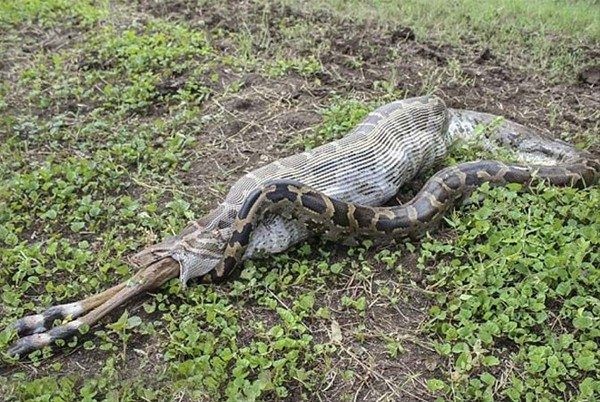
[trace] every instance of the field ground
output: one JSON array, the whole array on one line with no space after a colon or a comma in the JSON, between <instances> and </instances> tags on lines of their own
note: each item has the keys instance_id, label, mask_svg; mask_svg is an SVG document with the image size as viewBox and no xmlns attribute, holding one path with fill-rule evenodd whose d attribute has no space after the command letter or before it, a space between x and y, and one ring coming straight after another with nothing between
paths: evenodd
<instances>
[{"instance_id":1,"label":"field ground","mask_svg":"<svg viewBox=\"0 0 600 402\"><path fill-rule=\"evenodd\" d=\"M82 298L132 275L126 256L180 230L188 221L209 211L244 171L343 135L370 110L393 99L436 93L451 106L500 114L596 152L600 151L600 8L597 1L453 1L358 2L176 1L105 1L27 0L0 2L0 288L0 329L39 307ZM451 214L442 230L421 240L382 247L367 243L350 249L315 241L280 255L248 263L238 280L219 287L196 285L184 291L175 280L153 295L137 300L60 349L40 351L17 363L4 354L14 334L6 329L0 332L0 394L7 401L252 400L564 400L593 401L600 393L600 189L572 190L540 186L527 191L511 186L501 189L481 188L486 196ZM476 157L476 148L458 145L447 164ZM405 198L422 184L421 179L401 191Z\"/></svg>"}]
</instances>

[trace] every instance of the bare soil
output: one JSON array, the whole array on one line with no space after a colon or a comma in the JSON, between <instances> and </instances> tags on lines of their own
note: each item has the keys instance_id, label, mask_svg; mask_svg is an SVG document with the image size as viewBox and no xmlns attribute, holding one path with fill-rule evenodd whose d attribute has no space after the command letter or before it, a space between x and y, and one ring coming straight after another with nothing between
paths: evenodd
<instances>
[{"instance_id":1,"label":"bare soil","mask_svg":"<svg viewBox=\"0 0 600 402\"><path fill-rule=\"evenodd\" d=\"M569 83L555 83L541 75L525 71L480 43L474 43L466 38L460 46L451 46L432 39L416 37L410 27L387 26L372 22L359 23L324 13L309 13L282 6L267 7L246 1L209 2L205 7L194 1L160 2L143 0L138 3L139 16L152 15L176 21L186 20L193 26L211 33L220 31L248 33L254 37L268 37L262 44L254 42L252 51L259 59L268 60L283 48L289 58L315 56L314 49L297 38L288 40L279 27L303 22L311 26L309 43L319 44L317 56L324 70L315 77L292 72L279 77L249 73L241 74L222 66L213 67L219 80L204 83L217 93L235 82L240 82L240 91L227 96L207 99L203 112L207 116L226 113L226 121L210 121L198 130L197 156L189 172L182 173L183 181L213 206L224 196L224 190L245 172L300 150L301 145L289 146L297 139L310 134L323 121L320 112L334 97L373 100L381 97L384 91L375 83L390 82L407 97L424 94L424 80L432 80L434 92L442 97L450 107L472 109L497 114L572 141L580 140L579 133L597 128L600 99L598 92L598 66L583 71ZM334 376L318 394L324 400L338 400L341 395L353 395L355 400L432 400L434 396L424 393L424 381L439 374L437 368L445 364L424 340L419 339L418 330L427 319L427 310L431 302L424 281L424 273L415 268L417 256L406 251L401 262L401 275L385 269L383 264L374 262L372 298L365 317L341 309L340 297L353 293L353 279L342 286L320 293L317 303L331 307L343 335L363 324L365 339L355 340L347 338L334 366L355 370L354 381L344 381ZM152 337L134 340L125 352L128 357L122 371L134 373L141 370L150 374L159 367L160 351ZM104 352L79 349L72 353L51 358L64 364L62 371L90 375L97 373L105 356ZM376 283L385 283L403 295L395 306L377 297ZM380 334L403 340L405 350L390 358ZM210 41L224 54L237 55L231 40L215 35ZM174 77L161 85L163 92L176 91L186 77ZM262 308L247 303L248 316L269 320ZM169 112L163 104L147 111L149 119ZM330 336L326 328L310 327L317 340ZM154 317L144 314L139 301L129 308L149 321ZM157 364L139 367L139 358L149 354ZM344 257L346 249L328 244L338 257ZM397 384L402 384L402 394L396 394ZM598 50L590 49L590 58ZM368 253L372 258L377 248ZM447 231L440 236L452 235Z\"/></svg>"}]
</instances>

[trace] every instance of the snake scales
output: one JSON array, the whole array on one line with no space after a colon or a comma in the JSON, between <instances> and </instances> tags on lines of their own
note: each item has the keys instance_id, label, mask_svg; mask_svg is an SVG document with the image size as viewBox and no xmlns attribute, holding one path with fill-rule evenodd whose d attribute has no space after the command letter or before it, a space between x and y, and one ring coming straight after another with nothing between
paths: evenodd
<instances>
[{"instance_id":1,"label":"snake scales","mask_svg":"<svg viewBox=\"0 0 600 402\"><path fill-rule=\"evenodd\" d=\"M435 225L445 213L474 188L485 182L499 185L511 182L528 184L537 179L559 186L587 186L595 184L600 176L600 158L561 141L545 138L532 130L511 121L501 121L489 138L483 138L484 145L492 150L501 147L511 149L527 164L510 164L497 161L475 161L447 168L436 173L409 203L392 207L381 207L403 184L438 164L446 155L450 146L458 139L472 137L477 125L495 123L496 116L470 111L450 109L436 96L427 96L388 103L371 113L350 133L341 139L311 150L279 160L245 175L234 184L222 204L207 215L191 224L178 235L143 250L132 257L132 262L143 269L131 281L121 283L99 294L78 302L53 306L38 314L23 317L14 324L19 335L28 335L16 341L8 351L14 355L22 355L73 335L84 325L90 325L115 308L137 294L157 287L178 273L183 283L194 276L213 282L225 279L246 259L265 253L280 252L314 234L336 241L345 241L364 236L384 238L420 235ZM82 317L50 329L55 318L77 318L85 313Z\"/></svg>"},{"instance_id":2,"label":"snake scales","mask_svg":"<svg viewBox=\"0 0 600 402\"><path fill-rule=\"evenodd\" d=\"M184 230L179 236L144 251L132 259L140 266L168 254L181 263L181 280L206 275L205 280L216 281L227 277L241 261L259 254L280 252L316 233L334 241L346 241L350 238L369 236L400 236L421 234L432 225L467 191L486 181L498 184L510 182L528 183L535 177L557 185L590 185L597 180L600 167L598 159L563 142L544 138L524 126L508 121L501 123L495 136L486 140L488 145L498 144L515 149L530 159L559 164L554 166L520 166L491 161L470 163L443 170L434 176L410 203L396 208L368 208L381 205L395 194L400 186L439 163L447 154L449 146L458 139L472 136L477 124L491 124L496 117L488 114L447 108L439 97L427 96L388 103L369 114L364 121L345 137L312 150L277 161L247 174L234 184L224 202L208 215Z\"/></svg>"}]
</instances>

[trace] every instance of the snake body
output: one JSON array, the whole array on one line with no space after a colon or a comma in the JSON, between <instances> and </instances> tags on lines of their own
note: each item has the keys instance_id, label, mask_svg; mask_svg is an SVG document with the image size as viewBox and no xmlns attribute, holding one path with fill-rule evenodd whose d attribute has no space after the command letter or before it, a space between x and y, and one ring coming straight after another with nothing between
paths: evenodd
<instances>
[{"instance_id":1,"label":"snake body","mask_svg":"<svg viewBox=\"0 0 600 402\"><path fill-rule=\"evenodd\" d=\"M437 97L429 96L393 102L378 108L344 138L275 162L246 174L233 185L224 202L206 216L192 223L178 235L143 250L131 260L142 268L132 279L81 301L53 306L37 314L22 317L12 325L21 337L10 346L8 353L22 356L79 332L82 327L93 324L110 311L143 291L154 289L179 273L183 283L194 277L213 282L224 280L238 268L244 260L260 254L282 251L314 234L338 242L348 242L361 237L384 239L421 235L435 226L449 209L476 187L487 181L495 186L510 183L528 184L541 179L552 185L581 187L595 184L600 179L600 158L563 142L544 137L532 130L511 121L496 122L496 116L472 111L450 109ZM399 206L385 207L380 206L396 194L401 185L436 165L446 156L449 146L459 138L470 139L480 124L495 126L491 134L480 139L491 152L499 148L512 150L523 164L513 164L492 160L468 162L443 169L434 174L412 200ZM52 327L55 319L70 318L70 322Z\"/></svg>"},{"instance_id":2,"label":"snake body","mask_svg":"<svg viewBox=\"0 0 600 402\"><path fill-rule=\"evenodd\" d=\"M341 139L311 150L282 159L246 174L233 185L224 202L209 214L187 227L181 234L149 248L134 257L133 261L143 266L165 257L172 257L181 264L181 279L185 282L194 276L214 281L225 279L243 260L262 254L280 252L316 233L341 243L357 237L395 237L422 233L437 222L455 202L473 188L486 181L498 184L512 182L527 183L536 178L545 179L554 185L589 185L597 182L600 163L597 158L566 143L546 138L519 124L502 120L491 137L483 139L486 146L514 149L527 162L550 162L555 165L514 165L493 161L479 161L444 169L433 176L417 196L408 204L397 207L379 207L394 195L401 186L419 174L437 165L447 154L449 147L459 138L470 138L478 124L491 124L497 116L472 111L449 109L439 97L426 96L387 103L370 114L350 133Z\"/></svg>"},{"instance_id":3,"label":"snake body","mask_svg":"<svg viewBox=\"0 0 600 402\"><path fill-rule=\"evenodd\" d=\"M582 160L561 166L522 166L489 160L466 163L444 169L434 175L411 201L402 205L390 207L370 207L340 201L310 187L294 181L277 180L252 193L243 204L234 224L234 231L224 252L224 257L210 276L210 281L218 281L228 277L240 265L256 226L264 215L269 213L287 216L304 225L313 233L317 233L327 239L334 240L351 237L389 239L421 235L438 223L446 211L475 188L485 182L499 185L509 183L529 184L535 179L547 181L550 185L582 187L597 182L600 170L600 164Z\"/></svg>"}]
</instances>

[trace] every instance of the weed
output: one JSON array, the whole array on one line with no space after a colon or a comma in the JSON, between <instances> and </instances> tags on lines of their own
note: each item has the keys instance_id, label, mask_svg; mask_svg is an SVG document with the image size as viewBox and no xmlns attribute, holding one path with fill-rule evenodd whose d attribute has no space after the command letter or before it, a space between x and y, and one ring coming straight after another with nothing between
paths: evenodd
<instances>
[{"instance_id":1,"label":"weed","mask_svg":"<svg viewBox=\"0 0 600 402\"><path fill-rule=\"evenodd\" d=\"M512 400L554 398L559 396L589 398L600 385L593 374L598 368L598 348L595 340L598 334L597 287L595 279L598 275L598 240L595 234L600 226L598 215L593 213L599 206L600 198L597 190L582 191L539 187L527 193L516 186L494 189L484 186L479 192L486 195L482 202L475 194L471 206L453 214L448 221L456 236L448 242L427 242L422 244L420 265L424 270L435 261L436 269L430 273L430 289L437 292L436 303L430 310L431 320L428 328L440 336L436 349L451 360L449 383L442 389L458 392L466 399L491 399L501 395ZM498 395L497 381L504 382ZM442 388L439 382L434 382L436 388Z\"/></svg>"},{"instance_id":2,"label":"weed","mask_svg":"<svg viewBox=\"0 0 600 402\"><path fill-rule=\"evenodd\" d=\"M600 38L600 9L595 1L591 0L562 4L549 0L538 0L527 2L504 0L497 2L480 2L472 0L461 0L449 7L441 0L431 2L413 1L394 2L376 1L369 5L360 1L325 0L311 3L310 7L317 10L326 9L343 16L350 15L357 20L376 20L383 24L408 26L415 30L418 37L430 37L433 33L444 43L460 43L466 37L490 47L508 60L516 60L531 70L542 72L557 80L573 80L579 68L590 62L584 53L577 49L577 42L583 40L592 43ZM297 5L297 0L285 0L286 4Z\"/></svg>"},{"instance_id":3,"label":"weed","mask_svg":"<svg viewBox=\"0 0 600 402\"><path fill-rule=\"evenodd\" d=\"M299 142L308 150L325 143L340 138L353 128L367 115L371 108L364 103L356 100L345 100L337 99L330 107L323 111L324 123L315 133L308 137L298 139L291 144L296 146Z\"/></svg>"},{"instance_id":4,"label":"weed","mask_svg":"<svg viewBox=\"0 0 600 402\"><path fill-rule=\"evenodd\" d=\"M0 3L1 46L6 55L0 63L0 295L0 329L38 308L91 295L131 276L132 268L122 261L131 253L181 230L186 222L204 214L239 170L256 166L251 155L270 152L271 140L306 150L343 136L376 106L398 97L453 89L469 95L477 81L466 73L462 55L441 65L419 67L421 81L402 70L413 55L397 50L376 52L393 44L364 40L364 55L353 40L342 41L348 30L330 38L333 29L357 29L349 19L340 22L329 14L309 13L319 3L303 4L305 15L279 5L232 3L224 10L215 2L140 3L26 0ZM413 397L476 400L592 399L600 392L598 336L599 191L510 186L504 189L482 188L464 208L450 215L440 236L382 247L367 242L348 249L314 241L268 259L247 262L238 279L219 287L199 285L184 291L176 280L106 320L106 325L86 329L65 343L63 351L42 350L18 366L4 354L14 331L0 330L1 369L0 390L5 400L227 400L400 399ZM568 78L587 58L586 45L598 37L597 13L586 0L567 5L541 0L531 3L502 1L500 6L461 0L452 7L412 2L375 2L381 20L413 26L419 42L432 33L445 43L491 47L495 56L533 76ZM550 127L566 132L565 115L577 125L595 118L585 114L586 90L577 86L578 109L572 114L553 96L548 118ZM286 137L278 125L283 114L293 118L321 110L322 124ZM483 149L459 143L446 162L450 164L486 155ZM360 3L327 1L357 20L370 17ZM572 138L583 146L595 146L595 125L589 124ZM243 135L222 129L231 119L248 127ZM387 72L378 74L376 63L385 59ZM244 98L233 111L227 105Z\"/></svg>"}]
</instances>

